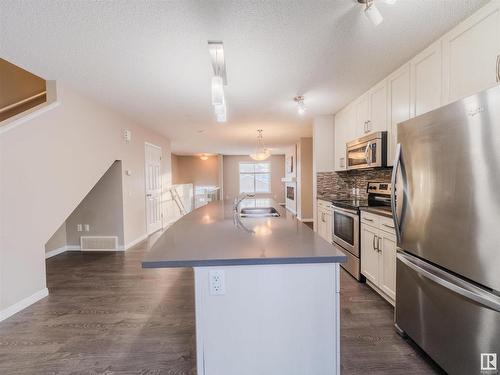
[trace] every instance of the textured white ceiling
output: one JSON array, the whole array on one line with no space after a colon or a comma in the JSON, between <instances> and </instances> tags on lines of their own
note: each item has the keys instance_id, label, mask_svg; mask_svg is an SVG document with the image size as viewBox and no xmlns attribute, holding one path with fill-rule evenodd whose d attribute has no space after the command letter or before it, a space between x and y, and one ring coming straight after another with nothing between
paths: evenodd
<instances>
[{"instance_id":1,"label":"textured white ceiling","mask_svg":"<svg viewBox=\"0 0 500 375\"><path fill-rule=\"evenodd\" d=\"M175 152L184 153L200 152L238 154L253 151L257 128L263 128L266 144L278 150L304 136L311 135L312 115L333 113L410 58L486 2L482 0L400 0L392 7L381 0L375 0L386 20L375 29L362 14L362 7L354 0L320 1L303 0L261 1L96 1L0 0L0 56L45 78L61 80L145 125L152 127L170 138ZM211 68L206 40L222 40L225 46L228 80L226 95L228 107L228 122L222 125L215 122L210 103ZM304 95L309 114L302 118L297 115L292 98L299 93Z\"/></svg>"}]
</instances>

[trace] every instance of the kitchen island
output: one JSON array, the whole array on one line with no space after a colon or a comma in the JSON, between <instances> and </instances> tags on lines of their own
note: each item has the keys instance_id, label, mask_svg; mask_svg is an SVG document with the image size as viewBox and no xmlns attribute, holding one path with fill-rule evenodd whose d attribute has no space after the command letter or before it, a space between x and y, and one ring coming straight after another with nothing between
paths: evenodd
<instances>
[{"instance_id":1,"label":"kitchen island","mask_svg":"<svg viewBox=\"0 0 500 375\"><path fill-rule=\"evenodd\" d=\"M199 375L335 374L339 374L339 263L347 261L343 252L317 235L293 215L269 199L250 199L242 202L239 208L258 207L272 207L279 216L265 217L243 217L235 213L232 202L217 201L200 208L181 218L161 236L143 261L143 268L193 267L195 278L197 369Z\"/></svg>"}]
</instances>

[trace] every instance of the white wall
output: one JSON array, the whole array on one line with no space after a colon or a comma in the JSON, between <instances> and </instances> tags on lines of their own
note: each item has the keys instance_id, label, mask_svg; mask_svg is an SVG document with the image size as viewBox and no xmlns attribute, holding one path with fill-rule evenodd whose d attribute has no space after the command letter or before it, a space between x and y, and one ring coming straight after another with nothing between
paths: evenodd
<instances>
[{"instance_id":1,"label":"white wall","mask_svg":"<svg viewBox=\"0 0 500 375\"><path fill-rule=\"evenodd\" d=\"M58 249L65 248L67 244L66 223L65 221L56 231L47 242L45 245L45 251L46 253L50 253L50 252Z\"/></svg>"},{"instance_id":2,"label":"white wall","mask_svg":"<svg viewBox=\"0 0 500 375\"><path fill-rule=\"evenodd\" d=\"M144 141L162 146L163 153L162 176L167 187L171 183L170 144L169 140L150 130L140 126L121 115L77 93L64 85L58 84L58 99L60 105L22 124L0 134L0 223L4 224L0 228L0 311L45 289L45 256L44 245L115 160L122 160L124 171L131 170L131 176L123 175L124 229L125 245L146 235L145 210L144 164ZM125 143L122 136L124 128L132 130L132 143Z\"/></svg>"},{"instance_id":3,"label":"white wall","mask_svg":"<svg viewBox=\"0 0 500 375\"><path fill-rule=\"evenodd\" d=\"M208 160L201 160L199 156L172 155L172 184L180 184L193 183L195 187L198 186L219 186L219 159L217 155L208 156Z\"/></svg>"},{"instance_id":4,"label":"white wall","mask_svg":"<svg viewBox=\"0 0 500 375\"><path fill-rule=\"evenodd\" d=\"M118 237L118 246L124 246L123 204L122 167L121 161L115 161L92 189L66 220L66 235L67 245L71 247L80 246L80 236L114 236ZM89 225L89 232L77 232L77 224L85 225Z\"/></svg>"},{"instance_id":5,"label":"white wall","mask_svg":"<svg viewBox=\"0 0 500 375\"><path fill-rule=\"evenodd\" d=\"M300 220L305 221L313 220L313 170L312 172L313 164L313 145L312 138L308 137L304 138L300 138L296 148L297 152L297 195L297 215Z\"/></svg>"},{"instance_id":6,"label":"white wall","mask_svg":"<svg viewBox=\"0 0 500 375\"><path fill-rule=\"evenodd\" d=\"M313 124L313 212L314 228L316 231L317 215L317 173L322 172L334 171L335 152L334 147L334 115L324 115L322 116L315 116Z\"/></svg>"}]
</instances>

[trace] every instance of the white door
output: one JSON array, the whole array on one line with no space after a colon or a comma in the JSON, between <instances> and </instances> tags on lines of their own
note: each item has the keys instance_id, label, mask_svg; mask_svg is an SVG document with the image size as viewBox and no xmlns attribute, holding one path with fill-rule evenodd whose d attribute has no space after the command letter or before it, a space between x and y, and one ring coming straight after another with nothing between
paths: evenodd
<instances>
[{"instance_id":1,"label":"white door","mask_svg":"<svg viewBox=\"0 0 500 375\"><path fill-rule=\"evenodd\" d=\"M326 215L325 211L322 207L318 206L318 234L323 238L326 240Z\"/></svg>"},{"instance_id":2,"label":"white door","mask_svg":"<svg viewBox=\"0 0 500 375\"><path fill-rule=\"evenodd\" d=\"M497 60L500 53L500 9L499 2L492 1L443 37L443 46L444 98L445 104L473 94L498 84L497 79Z\"/></svg>"},{"instance_id":3,"label":"white door","mask_svg":"<svg viewBox=\"0 0 500 375\"><path fill-rule=\"evenodd\" d=\"M333 243L332 229L333 224L332 219L332 215L331 210L328 210L328 211L325 216L326 216L326 221L325 228L326 234L325 232L326 238L326 239L329 243Z\"/></svg>"},{"instance_id":4,"label":"white door","mask_svg":"<svg viewBox=\"0 0 500 375\"><path fill-rule=\"evenodd\" d=\"M355 130L356 114L354 105L349 105L336 114L335 119L335 126L334 131L335 145L334 149L335 155L335 171L346 170L346 143L353 140L355 137Z\"/></svg>"},{"instance_id":5,"label":"white door","mask_svg":"<svg viewBox=\"0 0 500 375\"><path fill-rule=\"evenodd\" d=\"M388 112L389 117L388 122L389 122L388 149L387 161L389 166L393 165L393 161L395 156L395 150L397 142L397 124L410 118L410 72L408 64L407 64L391 75L387 80L389 89Z\"/></svg>"},{"instance_id":6,"label":"white door","mask_svg":"<svg viewBox=\"0 0 500 375\"><path fill-rule=\"evenodd\" d=\"M360 137L369 132L368 126L369 114L369 97L367 93L359 98L355 105L356 117L356 122L355 126L356 132L356 137Z\"/></svg>"},{"instance_id":7,"label":"white door","mask_svg":"<svg viewBox=\"0 0 500 375\"><path fill-rule=\"evenodd\" d=\"M361 228L361 273L369 280L376 285L378 284L379 274L379 254L377 248L377 238L378 230L362 223Z\"/></svg>"},{"instance_id":8,"label":"white door","mask_svg":"<svg viewBox=\"0 0 500 375\"><path fill-rule=\"evenodd\" d=\"M368 132L385 131L387 130L387 83L388 82L384 81L372 89L369 94L369 100L370 116L369 120L367 124L367 128Z\"/></svg>"},{"instance_id":9,"label":"white door","mask_svg":"<svg viewBox=\"0 0 500 375\"><path fill-rule=\"evenodd\" d=\"M161 148L152 144L146 143L145 146L145 181L146 203L146 221L148 235L162 228L162 220L161 197L162 190L161 171L161 164L162 152Z\"/></svg>"},{"instance_id":10,"label":"white door","mask_svg":"<svg viewBox=\"0 0 500 375\"><path fill-rule=\"evenodd\" d=\"M380 255L379 282L379 286L383 292L384 292L393 300L395 300L396 276L396 239L395 235L379 231L379 235L378 244L381 252Z\"/></svg>"},{"instance_id":11,"label":"white door","mask_svg":"<svg viewBox=\"0 0 500 375\"><path fill-rule=\"evenodd\" d=\"M417 116L437 108L441 106L442 100L442 53L441 40L430 46L414 58L411 62L411 92L412 98L411 103L412 113L412 117Z\"/></svg>"}]
</instances>

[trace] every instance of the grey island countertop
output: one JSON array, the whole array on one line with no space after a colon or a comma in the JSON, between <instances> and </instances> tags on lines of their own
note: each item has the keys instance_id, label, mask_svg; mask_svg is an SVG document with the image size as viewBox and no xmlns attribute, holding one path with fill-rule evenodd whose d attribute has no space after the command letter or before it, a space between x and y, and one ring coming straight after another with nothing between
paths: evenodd
<instances>
[{"instance_id":1,"label":"grey island countertop","mask_svg":"<svg viewBox=\"0 0 500 375\"><path fill-rule=\"evenodd\" d=\"M239 222L234 218L232 201L216 201L195 210L181 218L163 233L146 256L141 264L145 268L219 266L238 265L288 264L309 263L342 263L346 261L346 257L340 248L329 243L300 221L291 213L269 199L246 199L239 207L274 207L279 213L280 217L256 218L240 218Z\"/></svg>"}]
</instances>

